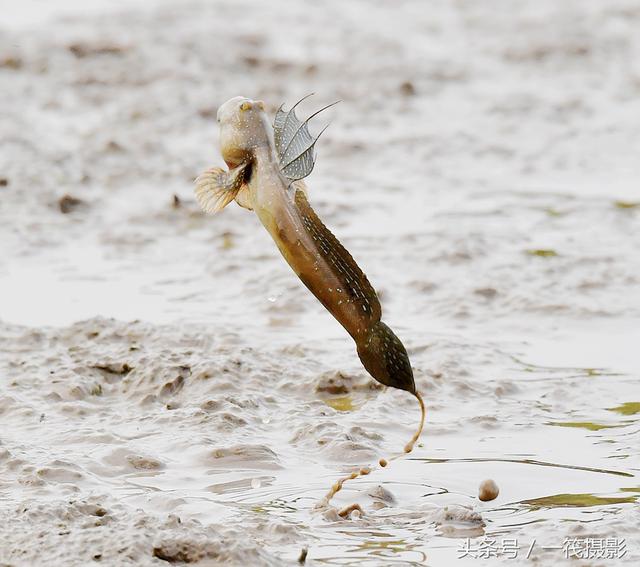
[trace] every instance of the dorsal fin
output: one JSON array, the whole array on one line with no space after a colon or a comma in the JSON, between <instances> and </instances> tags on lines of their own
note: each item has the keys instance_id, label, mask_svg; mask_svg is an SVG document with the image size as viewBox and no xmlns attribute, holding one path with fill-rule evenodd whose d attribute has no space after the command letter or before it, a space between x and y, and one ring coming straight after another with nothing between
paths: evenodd
<instances>
[{"instance_id":1,"label":"dorsal fin","mask_svg":"<svg viewBox=\"0 0 640 567\"><path fill-rule=\"evenodd\" d=\"M311 115L305 121L300 121L295 112L295 108L313 93L300 99L289 111L283 110L283 105L277 110L273 125L275 145L281 171L283 175L292 181L301 179L309 175L313 169L315 162L314 146L320 136L325 131L326 126L316 137L312 137L308 129L308 124L311 119L324 110L338 103L337 101L322 108Z\"/></svg>"}]
</instances>

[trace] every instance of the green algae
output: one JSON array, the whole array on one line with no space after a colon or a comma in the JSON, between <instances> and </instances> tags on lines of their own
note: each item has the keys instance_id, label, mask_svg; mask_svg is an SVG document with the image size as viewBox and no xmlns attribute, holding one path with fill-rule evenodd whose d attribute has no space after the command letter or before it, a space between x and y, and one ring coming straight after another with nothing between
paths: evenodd
<instances>
[{"instance_id":1,"label":"green algae","mask_svg":"<svg viewBox=\"0 0 640 567\"><path fill-rule=\"evenodd\" d=\"M640 402L626 402L618 406L606 409L609 411L616 412L622 415L634 415L640 413Z\"/></svg>"},{"instance_id":2,"label":"green algae","mask_svg":"<svg viewBox=\"0 0 640 567\"><path fill-rule=\"evenodd\" d=\"M547 422L547 425L566 427L581 428L586 429L590 431L600 431L598 430L620 427L622 426L620 425L601 424L592 422Z\"/></svg>"},{"instance_id":3,"label":"green algae","mask_svg":"<svg viewBox=\"0 0 640 567\"><path fill-rule=\"evenodd\" d=\"M588 493L586 494L560 494L537 498L522 501L522 503L534 508L551 507L589 507L633 503L637 501L638 496L634 495L617 497L603 497Z\"/></svg>"},{"instance_id":4,"label":"green algae","mask_svg":"<svg viewBox=\"0 0 640 567\"><path fill-rule=\"evenodd\" d=\"M526 253L533 256L549 258L550 257L555 257L559 255L555 250L551 249L527 249Z\"/></svg>"},{"instance_id":5,"label":"green algae","mask_svg":"<svg viewBox=\"0 0 640 567\"><path fill-rule=\"evenodd\" d=\"M349 411L353 411L356 407L353 403L352 397L348 396L339 397L327 398L323 400L327 405L331 407L337 411L345 412Z\"/></svg>"},{"instance_id":6,"label":"green algae","mask_svg":"<svg viewBox=\"0 0 640 567\"><path fill-rule=\"evenodd\" d=\"M626 210L631 209L640 208L640 202L634 202L628 201L618 200L614 202L614 206L617 208Z\"/></svg>"}]
</instances>

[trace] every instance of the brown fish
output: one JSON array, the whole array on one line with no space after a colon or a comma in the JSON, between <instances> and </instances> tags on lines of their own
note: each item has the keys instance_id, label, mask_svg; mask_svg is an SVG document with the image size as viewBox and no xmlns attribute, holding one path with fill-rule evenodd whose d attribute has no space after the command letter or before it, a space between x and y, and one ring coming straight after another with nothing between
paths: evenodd
<instances>
[{"instance_id":1,"label":"brown fish","mask_svg":"<svg viewBox=\"0 0 640 567\"><path fill-rule=\"evenodd\" d=\"M218 109L221 154L230 169L213 168L200 175L196 182L196 196L204 211L212 213L219 212L234 199L240 206L255 211L287 262L305 285L354 339L359 357L366 370L379 382L417 395L410 361L402 342L381 319L381 306L375 291L365 275L349 253L318 217L309 203L303 178L310 174L315 162L314 146L319 136L311 137L308 128L308 119L301 123L295 114L295 105L290 111L278 110L273 127L268 121L263 102L235 96Z\"/></svg>"}]
</instances>

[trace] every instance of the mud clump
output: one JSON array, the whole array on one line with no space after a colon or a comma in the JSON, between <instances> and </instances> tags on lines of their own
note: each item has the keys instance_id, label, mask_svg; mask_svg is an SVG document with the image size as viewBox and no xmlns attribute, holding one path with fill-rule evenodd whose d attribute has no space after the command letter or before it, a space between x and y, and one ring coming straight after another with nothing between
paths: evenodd
<instances>
[{"instance_id":1,"label":"mud clump","mask_svg":"<svg viewBox=\"0 0 640 567\"><path fill-rule=\"evenodd\" d=\"M80 208L86 204L85 201L67 194L66 194L58 200L58 205L60 212L64 214L68 214Z\"/></svg>"},{"instance_id":2,"label":"mud clump","mask_svg":"<svg viewBox=\"0 0 640 567\"><path fill-rule=\"evenodd\" d=\"M416 94L416 90L414 84L410 81L406 81L401 84L399 89L402 95L407 96L413 96Z\"/></svg>"},{"instance_id":3,"label":"mud clump","mask_svg":"<svg viewBox=\"0 0 640 567\"><path fill-rule=\"evenodd\" d=\"M167 397L174 394L178 392L182 389L184 385L185 379L181 374L173 380L166 383L162 386L159 393L160 397Z\"/></svg>"},{"instance_id":4,"label":"mud clump","mask_svg":"<svg viewBox=\"0 0 640 567\"><path fill-rule=\"evenodd\" d=\"M381 485L378 485L366 493L375 500L383 502L386 504L396 504L396 498L389 490L385 488Z\"/></svg>"},{"instance_id":5,"label":"mud clump","mask_svg":"<svg viewBox=\"0 0 640 567\"><path fill-rule=\"evenodd\" d=\"M100 44L78 43L74 43L68 46L68 49L75 57L80 59L88 57L104 55L123 55L128 49L124 46L113 44Z\"/></svg>"},{"instance_id":6,"label":"mud clump","mask_svg":"<svg viewBox=\"0 0 640 567\"><path fill-rule=\"evenodd\" d=\"M189 542L167 542L154 547L152 552L153 556L171 563L194 563L198 562L206 557L215 558L217 554L210 555L207 551Z\"/></svg>"},{"instance_id":7,"label":"mud clump","mask_svg":"<svg viewBox=\"0 0 640 567\"><path fill-rule=\"evenodd\" d=\"M370 379L359 379L354 376L345 374L339 371L324 374L317 380L316 387L316 392L320 394L337 395L344 395L355 391L378 390L382 389L384 386Z\"/></svg>"},{"instance_id":8,"label":"mud clump","mask_svg":"<svg viewBox=\"0 0 640 567\"><path fill-rule=\"evenodd\" d=\"M109 374L119 375L126 375L133 369L128 363L116 362L106 362L93 365L93 368L103 371Z\"/></svg>"}]
</instances>

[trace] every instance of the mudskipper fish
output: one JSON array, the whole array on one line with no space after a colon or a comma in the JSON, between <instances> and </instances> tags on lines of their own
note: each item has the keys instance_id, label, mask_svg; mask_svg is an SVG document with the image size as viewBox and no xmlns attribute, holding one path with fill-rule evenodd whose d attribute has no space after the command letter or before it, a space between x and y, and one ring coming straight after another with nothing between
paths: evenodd
<instances>
[{"instance_id":1,"label":"mudskipper fish","mask_svg":"<svg viewBox=\"0 0 640 567\"><path fill-rule=\"evenodd\" d=\"M303 283L346 330L355 342L358 355L365 368L373 378L384 385L405 390L417 397L422 411L420 427L404 451L410 452L423 427L425 412L423 400L416 390L412 368L405 347L392 330L381 320L382 312L378 296L366 276L349 253L319 218L309 203L304 178L310 174L315 164L315 145L321 133L314 137L309 132L309 120L327 107L321 109L302 122L294 112L300 101L287 111L282 106L277 110L273 126L269 122L264 103L243 97L234 97L218 108L217 119L219 124L221 154L229 169L214 167L201 174L196 181L196 198L206 213L217 213L234 200L242 207L255 212L287 262ZM338 481L329 497L339 490L343 481ZM386 460L380 459L381 466L386 466Z\"/></svg>"}]
</instances>

